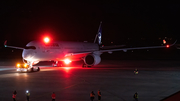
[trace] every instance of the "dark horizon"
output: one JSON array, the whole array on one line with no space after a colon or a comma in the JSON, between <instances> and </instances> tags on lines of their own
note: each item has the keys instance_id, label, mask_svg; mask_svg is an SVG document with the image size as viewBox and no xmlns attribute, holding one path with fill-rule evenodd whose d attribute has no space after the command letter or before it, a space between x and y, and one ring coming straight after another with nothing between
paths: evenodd
<instances>
[{"instance_id":1,"label":"dark horizon","mask_svg":"<svg viewBox=\"0 0 180 101\"><path fill-rule=\"evenodd\" d=\"M5 40L7 40L9 45L21 46L22 47L32 40L42 40L43 35L48 35L55 40L68 41L84 41L93 42L95 36L97 32L99 24L102 20L102 40L103 44L107 45L111 45L111 42L115 42L112 44L126 44L134 46L143 45L156 45L156 41L158 46L161 42L156 40L162 39L166 37L170 39L169 43L172 43L180 38L179 31L179 13L178 15L179 7L179 3L173 2L162 2L158 1L144 2L135 2L121 1L115 0L117 1L95 1L81 2L73 1L69 2L65 1L20 1L22 2L14 1L9 2L7 1L1 1L0 4L1 9L0 10L0 22L0 31L1 35L0 40L0 49L5 51L3 45Z\"/></svg>"}]
</instances>

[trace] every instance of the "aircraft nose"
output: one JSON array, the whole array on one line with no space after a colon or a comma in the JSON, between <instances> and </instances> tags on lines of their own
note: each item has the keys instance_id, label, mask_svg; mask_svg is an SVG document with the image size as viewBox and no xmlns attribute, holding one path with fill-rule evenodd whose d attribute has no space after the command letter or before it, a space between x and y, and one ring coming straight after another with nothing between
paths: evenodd
<instances>
[{"instance_id":1,"label":"aircraft nose","mask_svg":"<svg viewBox=\"0 0 180 101\"><path fill-rule=\"evenodd\" d=\"M29 60L30 59L33 57L33 53L35 52L24 50L22 55L23 59Z\"/></svg>"}]
</instances>

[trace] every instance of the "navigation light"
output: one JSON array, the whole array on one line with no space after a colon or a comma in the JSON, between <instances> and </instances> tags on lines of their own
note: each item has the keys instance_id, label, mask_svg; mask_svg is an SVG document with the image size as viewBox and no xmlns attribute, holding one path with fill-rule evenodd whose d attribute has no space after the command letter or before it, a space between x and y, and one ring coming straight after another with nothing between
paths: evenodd
<instances>
[{"instance_id":1,"label":"navigation light","mask_svg":"<svg viewBox=\"0 0 180 101\"><path fill-rule=\"evenodd\" d=\"M171 46L167 45L165 46L168 48Z\"/></svg>"}]
</instances>

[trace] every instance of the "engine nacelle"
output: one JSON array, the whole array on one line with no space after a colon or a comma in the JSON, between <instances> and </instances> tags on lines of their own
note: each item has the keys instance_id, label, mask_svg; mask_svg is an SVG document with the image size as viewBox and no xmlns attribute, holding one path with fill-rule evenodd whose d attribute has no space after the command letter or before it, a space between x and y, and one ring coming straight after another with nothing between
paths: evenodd
<instances>
[{"instance_id":1,"label":"engine nacelle","mask_svg":"<svg viewBox=\"0 0 180 101\"><path fill-rule=\"evenodd\" d=\"M91 54L87 55L84 59L84 63L89 66L91 66L99 64L101 61L101 59L99 55L94 54Z\"/></svg>"}]
</instances>

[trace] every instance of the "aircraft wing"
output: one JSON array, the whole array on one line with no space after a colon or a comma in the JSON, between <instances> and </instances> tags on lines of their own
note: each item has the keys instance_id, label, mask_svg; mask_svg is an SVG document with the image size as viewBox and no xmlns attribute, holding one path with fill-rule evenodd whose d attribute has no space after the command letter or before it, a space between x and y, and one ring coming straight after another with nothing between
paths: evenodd
<instances>
[{"instance_id":1,"label":"aircraft wing","mask_svg":"<svg viewBox=\"0 0 180 101\"><path fill-rule=\"evenodd\" d=\"M118 48L126 46L127 45L115 45L113 46L103 46L99 48L103 49L107 49L114 48Z\"/></svg>"},{"instance_id":2,"label":"aircraft wing","mask_svg":"<svg viewBox=\"0 0 180 101\"><path fill-rule=\"evenodd\" d=\"M126 48L113 49L105 50L89 51L85 52L71 53L66 54L65 57L77 56L81 57L86 56L86 55L91 53L96 54L101 54L105 52L121 51L125 51L126 52L128 50L142 49L146 49L159 48L166 48L167 46L168 45L164 46L154 46L144 47L140 47ZM178 41L177 40L172 44L167 47L170 47L174 45L176 45L174 44Z\"/></svg>"},{"instance_id":3,"label":"aircraft wing","mask_svg":"<svg viewBox=\"0 0 180 101\"><path fill-rule=\"evenodd\" d=\"M86 55L94 52L80 52L76 53L69 53L64 56L67 57L77 55Z\"/></svg>"},{"instance_id":4,"label":"aircraft wing","mask_svg":"<svg viewBox=\"0 0 180 101\"><path fill-rule=\"evenodd\" d=\"M6 47L18 49L22 49L22 50L26 48L19 47L13 46L11 46L7 45L7 39L4 43L5 48Z\"/></svg>"},{"instance_id":5,"label":"aircraft wing","mask_svg":"<svg viewBox=\"0 0 180 101\"><path fill-rule=\"evenodd\" d=\"M67 57L74 57L75 55L76 58L81 57L83 57L87 55L88 54L94 53L97 54L101 54L105 52L113 53L111 52L116 51L122 51L126 52L128 50L142 49L146 49L157 48L164 48L168 46L151 46L149 47L141 47L127 48L114 49L100 50L89 52L91 51L87 52L82 52L72 53L68 53L64 56Z\"/></svg>"},{"instance_id":6,"label":"aircraft wing","mask_svg":"<svg viewBox=\"0 0 180 101\"><path fill-rule=\"evenodd\" d=\"M122 51L126 52L128 50L143 49L147 49L156 48L160 48L171 47L171 46L175 45L175 44L177 41L177 39L174 43L168 46L167 45L165 46L154 46L144 47L140 47L126 48L115 49L105 50L100 50L101 53L106 52L120 51Z\"/></svg>"}]
</instances>

